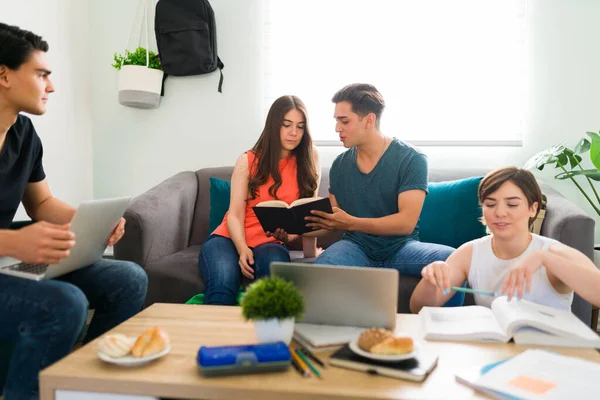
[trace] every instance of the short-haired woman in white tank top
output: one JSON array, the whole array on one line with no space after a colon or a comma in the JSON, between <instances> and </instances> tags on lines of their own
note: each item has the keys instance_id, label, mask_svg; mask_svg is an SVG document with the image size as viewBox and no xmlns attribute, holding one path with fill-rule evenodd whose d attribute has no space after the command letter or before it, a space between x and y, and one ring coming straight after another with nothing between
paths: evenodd
<instances>
[{"instance_id":1,"label":"short-haired woman in white tank top","mask_svg":"<svg viewBox=\"0 0 600 400\"><path fill-rule=\"evenodd\" d=\"M440 261L427 265L422 271L423 278L414 291L410 303L411 312L416 313L424 306L442 306L454 295L451 286L461 286L466 280L473 289L504 293L509 298L516 297L564 310L570 310L574 291L593 304L600 305L600 272L589 258L579 251L552 239L530 233L529 228L537 215L541 197L541 191L534 176L527 170L514 167L506 167L491 172L484 177L479 186L478 193L483 212L483 221L491 231L490 235L463 244L445 262ZM490 307L493 297L474 295L476 304Z\"/></svg>"}]
</instances>

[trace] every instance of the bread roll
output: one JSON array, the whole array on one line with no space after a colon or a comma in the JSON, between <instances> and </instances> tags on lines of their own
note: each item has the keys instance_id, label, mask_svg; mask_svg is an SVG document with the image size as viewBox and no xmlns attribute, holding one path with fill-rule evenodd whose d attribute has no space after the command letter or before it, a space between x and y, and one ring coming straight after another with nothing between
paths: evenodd
<instances>
[{"instance_id":1,"label":"bread roll","mask_svg":"<svg viewBox=\"0 0 600 400\"><path fill-rule=\"evenodd\" d=\"M133 346L131 352L134 357L145 357L153 355L162 351L169 345L169 338L165 331L158 327L154 327L149 329L140 335Z\"/></svg>"},{"instance_id":2,"label":"bread roll","mask_svg":"<svg viewBox=\"0 0 600 400\"><path fill-rule=\"evenodd\" d=\"M387 338L381 342L371 347L370 352L375 354L386 355L399 355L409 353L414 350L414 346L413 339L409 337L392 337Z\"/></svg>"},{"instance_id":3,"label":"bread roll","mask_svg":"<svg viewBox=\"0 0 600 400\"><path fill-rule=\"evenodd\" d=\"M129 338L122 334L113 334L107 335L100 341L99 350L103 353L111 357L118 358L123 357L130 353L132 346L131 342Z\"/></svg>"},{"instance_id":4,"label":"bread roll","mask_svg":"<svg viewBox=\"0 0 600 400\"><path fill-rule=\"evenodd\" d=\"M365 351L369 351L375 345L381 342L387 338L393 336L392 332L386 329L378 328L372 328L363 332L360 336L358 342L358 347Z\"/></svg>"}]
</instances>

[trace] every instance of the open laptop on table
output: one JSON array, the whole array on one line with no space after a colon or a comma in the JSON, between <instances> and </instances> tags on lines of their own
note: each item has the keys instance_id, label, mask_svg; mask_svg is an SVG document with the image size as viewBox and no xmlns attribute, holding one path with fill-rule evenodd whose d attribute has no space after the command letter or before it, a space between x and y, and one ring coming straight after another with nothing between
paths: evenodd
<instances>
[{"instance_id":1,"label":"open laptop on table","mask_svg":"<svg viewBox=\"0 0 600 400\"><path fill-rule=\"evenodd\" d=\"M75 235L75 245L70 251L69 256L57 264L52 265L44 264L29 264L13 258L0 256L0 273L35 280L52 279L92 264L100 260L106 248L108 240L128 206L130 201L129 197L88 201L81 203L75 214L71 223L71 230Z\"/></svg>"},{"instance_id":2,"label":"open laptop on table","mask_svg":"<svg viewBox=\"0 0 600 400\"><path fill-rule=\"evenodd\" d=\"M398 271L393 269L334 266L295 263L273 262L270 266L271 274L293 282L303 295L305 306L304 316L295 323L295 336L302 344L314 349L338 346L348 342L358 336L365 328L378 327L394 330L396 322L399 276Z\"/></svg>"}]
</instances>

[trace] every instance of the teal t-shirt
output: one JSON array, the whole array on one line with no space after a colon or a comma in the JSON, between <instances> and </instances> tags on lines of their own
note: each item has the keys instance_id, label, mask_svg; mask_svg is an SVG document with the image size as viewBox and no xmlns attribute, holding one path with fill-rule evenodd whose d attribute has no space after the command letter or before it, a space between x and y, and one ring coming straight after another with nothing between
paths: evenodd
<instances>
[{"instance_id":1,"label":"teal t-shirt","mask_svg":"<svg viewBox=\"0 0 600 400\"><path fill-rule=\"evenodd\" d=\"M329 192L334 195L340 208L351 215L362 218L378 218L398 213L398 194L410 190L422 190L427 192L428 168L426 156L408 144L394 138L372 171L366 174L359 170L356 160L356 148L352 148L339 155L334 161L330 170L330 183ZM418 222L413 232L409 235L379 236L356 231L347 231L342 238L358 244L367 255L376 260L384 260L401 248L404 243L411 239L418 240Z\"/></svg>"}]
</instances>

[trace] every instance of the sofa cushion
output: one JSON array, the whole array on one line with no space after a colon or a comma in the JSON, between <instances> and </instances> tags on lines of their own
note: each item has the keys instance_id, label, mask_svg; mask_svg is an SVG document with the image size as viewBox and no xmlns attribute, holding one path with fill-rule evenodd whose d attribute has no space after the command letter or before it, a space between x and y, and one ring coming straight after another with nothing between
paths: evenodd
<instances>
[{"instance_id":1,"label":"sofa cushion","mask_svg":"<svg viewBox=\"0 0 600 400\"><path fill-rule=\"evenodd\" d=\"M231 183L214 177L210 177L210 187L209 191L210 195L210 204L209 227L209 232L213 232L221 223L229 207L230 201L230 195Z\"/></svg>"},{"instance_id":2,"label":"sofa cushion","mask_svg":"<svg viewBox=\"0 0 600 400\"><path fill-rule=\"evenodd\" d=\"M429 183L429 193L425 199L419 222L419 236L421 241L446 245L456 248L469 241L485 235L485 227L480 221L482 213L477 194L478 187L482 177L471 177L464 179Z\"/></svg>"}]
</instances>

